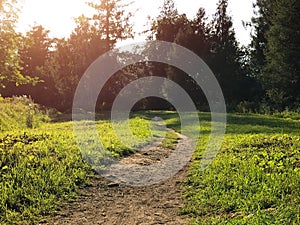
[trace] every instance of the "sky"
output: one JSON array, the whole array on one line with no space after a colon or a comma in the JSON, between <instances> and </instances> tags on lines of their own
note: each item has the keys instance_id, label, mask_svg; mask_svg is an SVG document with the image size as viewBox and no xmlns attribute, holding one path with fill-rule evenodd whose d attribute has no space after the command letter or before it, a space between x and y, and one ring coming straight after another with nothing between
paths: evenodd
<instances>
[{"instance_id":1,"label":"sky","mask_svg":"<svg viewBox=\"0 0 300 225\"><path fill-rule=\"evenodd\" d=\"M74 19L82 14L89 15L94 11L84 3L88 0L20 0L21 10L18 26L18 30L22 32L28 31L33 24L42 25L47 29L50 30L51 37L66 37L71 33L75 26ZM253 14L252 4L254 0L229 0L229 15L232 16L237 38L240 43L246 45L250 42L250 30L246 30L242 25L242 21L250 21ZM134 24L134 29L137 33L146 29L147 17L155 18L159 13L159 7L162 6L164 0L134 0L130 10L135 12L131 22ZM174 0L179 13L185 13L190 18L194 17L201 6L206 9L207 16L211 17L215 13L218 0ZM145 36L135 37L135 40L144 40Z\"/></svg>"}]
</instances>

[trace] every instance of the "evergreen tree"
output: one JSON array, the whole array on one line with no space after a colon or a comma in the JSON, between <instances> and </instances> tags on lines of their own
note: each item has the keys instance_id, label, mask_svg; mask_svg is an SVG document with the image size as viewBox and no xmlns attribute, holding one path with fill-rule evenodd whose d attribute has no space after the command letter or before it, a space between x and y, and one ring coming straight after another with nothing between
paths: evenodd
<instances>
[{"instance_id":1,"label":"evergreen tree","mask_svg":"<svg viewBox=\"0 0 300 225\"><path fill-rule=\"evenodd\" d=\"M255 17L252 18L252 22L250 25L254 31L251 35L251 41L250 48L251 46L250 57L251 75L259 80L262 74L262 71L266 64L266 59L265 54L267 43L267 39L266 35L270 27L270 22L269 18L270 12L270 5L272 1L268 0L257 0L256 4L253 5L254 9Z\"/></svg>"},{"instance_id":2,"label":"evergreen tree","mask_svg":"<svg viewBox=\"0 0 300 225\"><path fill-rule=\"evenodd\" d=\"M162 41L174 42L175 39L180 29L186 25L187 20L185 15L179 15L174 3L173 0L164 0L163 7L162 5L160 13L157 18L152 21L151 32L150 39L154 39Z\"/></svg>"},{"instance_id":3,"label":"evergreen tree","mask_svg":"<svg viewBox=\"0 0 300 225\"><path fill-rule=\"evenodd\" d=\"M125 14L125 9L126 5L122 4L122 0L103 0L99 4L91 3L87 4L96 10L96 14L89 18L85 16L81 16L76 19L77 26L67 40L58 40L51 58L47 63L46 70L55 79L55 86L60 96L60 107L63 111L71 108L74 94L78 83L85 71L94 60L107 51L113 48L117 41L132 36L132 29L129 21L131 14Z\"/></svg>"},{"instance_id":4,"label":"evergreen tree","mask_svg":"<svg viewBox=\"0 0 300 225\"><path fill-rule=\"evenodd\" d=\"M270 23L270 27L267 33L267 44L265 53L267 61L263 75L263 81L266 88L267 95L273 108L281 110L288 106L293 107L299 106L300 100L300 22L300 2L297 0L280 0L272 2L270 10L272 13L269 17Z\"/></svg>"},{"instance_id":5,"label":"evergreen tree","mask_svg":"<svg viewBox=\"0 0 300 225\"><path fill-rule=\"evenodd\" d=\"M211 29L209 42L210 46L210 55L208 61L209 66L210 66L217 78L220 84L224 94L226 100L229 105L234 105L241 101L243 97L240 92L247 87L241 87L241 81L244 79L245 75L241 69L242 67L241 61L242 59L242 53L239 48L238 43L236 39L232 21L231 17L227 14L228 4L228 0L220 0L217 7L217 11L214 17Z\"/></svg>"},{"instance_id":6,"label":"evergreen tree","mask_svg":"<svg viewBox=\"0 0 300 225\"><path fill-rule=\"evenodd\" d=\"M91 7L97 11L90 20L91 20L101 38L106 40L106 51L112 49L118 40L122 40L133 37L132 30L132 26L129 22L132 15L131 13L126 13L125 9L129 4L124 4L122 0L101 0L98 4L93 2L86 3Z\"/></svg>"},{"instance_id":7,"label":"evergreen tree","mask_svg":"<svg viewBox=\"0 0 300 225\"><path fill-rule=\"evenodd\" d=\"M32 84L25 84L15 87L10 84L10 88L8 88L9 95L26 95L31 96L34 101L43 105L47 105L54 100L55 96L54 82L48 73L43 73L44 66L46 61L50 56L50 50L52 46L53 41L48 37L49 31L44 29L41 25L36 25L29 31L26 34L23 38L22 47L19 51L19 55L21 62L20 64L22 68L21 73L28 76L33 80L36 81Z\"/></svg>"},{"instance_id":8,"label":"evergreen tree","mask_svg":"<svg viewBox=\"0 0 300 225\"><path fill-rule=\"evenodd\" d=\"M160 14L154 19L152 21L151 30L150 28L151 33L148 39L163 41L171 42L175 42L175 41L180 30L187 26L188 21L186 15L179 15L173 0L165 0L161 8L160 6ZM150 62L145 65L144 71L147 71L148 75L166 77L176 82L180 80L175 70L168 65L154 62ZM144 100L140 105L141 108L157 108L166 109L170 106L165 104L167 103L160 99L155 98ZM161 93L167 95L168 91L167 92L168 87L164 84L161 89Z\"/></svg>"},{"instance_id":9,"label":"evergreen tree","mask_svg":"<svg viewBox=\"0 0 300 225\"><path fill-rule=\"evenodd\" d=\"M21 60L22 72L22 74L30 75L32 77L40 77L38 69L44 65L44 63L49 56L50 49L52 44L52 42L48 36L48 35L50 31L49 30L45 30L41 25L37 25L31 28L31 30L27 32L25 37L24 38L23 47L19 52Z\"/></svg>"}]
</instances>

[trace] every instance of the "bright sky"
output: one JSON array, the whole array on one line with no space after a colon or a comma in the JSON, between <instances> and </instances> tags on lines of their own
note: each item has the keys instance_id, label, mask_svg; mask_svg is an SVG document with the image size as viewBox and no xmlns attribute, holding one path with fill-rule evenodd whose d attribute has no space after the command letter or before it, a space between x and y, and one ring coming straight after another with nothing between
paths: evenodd
<instances>
[{"instance_id":1,"label":"bright sky","mask_svg":"<svg viewBox=\"0 0 300 225\"><path fill-rule=\"evenodd\" d=\"M22 6L19 22L18 29L23 32L29 30L34 23L43 25L47 29L51 31L51 36L56 37L65 37L69 35L75 26L73 18L77 17L82 14L88 15L93 11L84 3L88 0L21 0L20 2ZM232 16L235 30L237 34L238 41L242 44L248 44L250 40L249 35L250 31L245 30L242 24L242 21L249 21L253 15L252 5L254 0L229 0L229 14ZM132 6L130 6L133 10L140 9L134 15L133 21L135 29L138 33L146 29L142 27L147 23L147 16L154 18L159 14L159 7L163 5L163 0L134 0ZM179 13L185 13L190 18L194 17L200 7L205 7L208 17L215 13L218 0L174 0ZM136 40L144 39L144 37L140 37Z\"/></svg>"}]
</instances>

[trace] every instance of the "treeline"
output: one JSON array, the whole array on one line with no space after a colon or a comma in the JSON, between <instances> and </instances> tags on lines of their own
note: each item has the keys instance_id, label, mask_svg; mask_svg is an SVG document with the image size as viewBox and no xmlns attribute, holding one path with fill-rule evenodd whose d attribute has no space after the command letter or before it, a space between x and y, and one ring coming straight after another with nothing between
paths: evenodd
<instances>
[{"instance_id":1,"label":"treeline","mask_svg":"<svg viewBox=\"0 0 300 225\"><path fill-rule=\"evenodd\" d=\"M150 39L174 42L191 50L203 59L213 71L221 86L226 100L227 105L230 110L263 112L280 111L286 109L298 109L300 102L300 22L300 2L296 0L258 0L254 8L256 15L247 25L253 30L251 45L246 47L240 47L235 35L232 20L227 10L228 6L228 0L220 0L212 20L208 19L204 9L201 7L193 19L188 19L185 14L179 14L172 0L165 0L160 13L156 18L151 20L149 30L145 31ZM81 16L76 19L77 26L69 37L63 39L49 38L49 32L39 25L35 26L23 36L15 31L15 26L17 19L17 14L11 0L1 1L0 10L1 14L0 33L0 83L2 87L0 91L2 96L25 95L30 95L37 103L63 111L71 110L74 93L81 77L90 64L100 55L114 48L117 42L134 36L130 21L132 14L128 12L122 0L101 0L99 4L87 3L97 12L91 17ZM187 90L199 109L207 110L207 103L201 89L183 72L176 68L167 65L156 63L139 63L125 68L114 75L105 86L101 92L97 106L99 110L110 110L115 97L122 88L131 81L144 76L159 75L173 80ZM136 109L168 109L173 107L162 100L149 98L141 101L136 105Z\"/></svg>"}]
</instances>

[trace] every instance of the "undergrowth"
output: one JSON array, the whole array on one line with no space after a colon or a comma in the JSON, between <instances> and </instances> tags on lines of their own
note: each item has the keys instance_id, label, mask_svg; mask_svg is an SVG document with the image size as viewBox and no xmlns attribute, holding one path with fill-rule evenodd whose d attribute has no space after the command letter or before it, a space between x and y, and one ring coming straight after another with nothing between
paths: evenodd
<instances>
[{"instance_id":1,"label":"undergrowth","mask_svg":"<svg viewBox=\"0 0 300 225\"><path fill-rule=\"evenodd\" d=\"M34 128L38 127L43 123L49 121L49 117L47 115L46 110L42 109L39 105L35 104L31 99L25 96L16 97L8 98L2 98L0 95L0 132L7 131L11 131L17 129Z\"/></svg>"}]
</instances>

